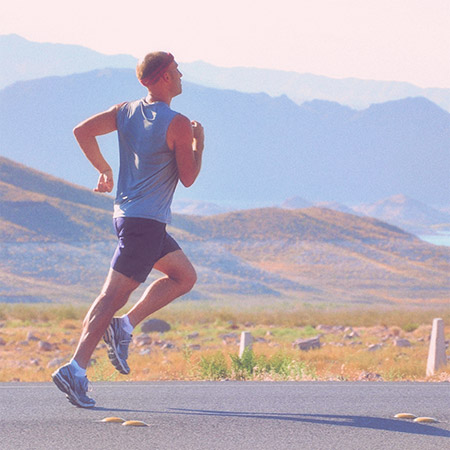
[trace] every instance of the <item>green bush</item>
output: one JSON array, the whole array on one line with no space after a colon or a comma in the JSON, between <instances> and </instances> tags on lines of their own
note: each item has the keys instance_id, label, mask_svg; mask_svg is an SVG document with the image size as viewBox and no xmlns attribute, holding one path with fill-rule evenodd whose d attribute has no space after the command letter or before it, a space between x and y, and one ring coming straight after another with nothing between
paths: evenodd
<instances>
[{"instance_id":1,"label":"green bush","mask_svg":"<svg viewBox=\"0 0 450 450\"><path fill-rule=\"evenodd\" d=\"M203 379L218 380L230 377L229 376L229 371L226 360L222 352L216 352L215 354L208 356L202 356L199 363L200 369L200 374Z\"/></svg>"},{"instance_id":2,"label":"green bush","mask_svg":"<svg viewBox=\"0 0 450 450\"><path fill-rule=\"evenodd\" d=\"M265 356L256 356L250 348L246 348L243 353L242 357L235 355L230 355L232 363L232 367L231 369L233 377L238 380L241 379L247 379L252 378L253 375L257 375L269 370L267 359Z\"/></svg>"},{"instance_id":3,"label":"green bush","mask_svg":"<svg viewBox=\"0 0 450 450\"><path fill-rule=\"evenodd\" d=\"M403 324L402 329L406 332L412 332L416 330L419 326L419 324L415 323L408 323L404 325Z\"/></svg>"},{"instance_id":4,"label":"green bush","mask_svg":"<svg viewBox=\"0 0 450 450\"><path fill-rule=\"evenodd\" d=\"M292 370L292 360L283 353L279 352L275 354L270 358L270 371L287 379L290 375Z\"/></svg>"},{"instance_id":5,"label":"green bush","mask_svg":"<svg viewBox=\"0 0 450 450\"><path fill-rule=\"evenodd\" d=\"M231 373L233 378L239 380L244 380L257 378L262 376L266 376L270 378L279 378L287 380L292 379L302 379L306 375L315 378L315 371L311 368L301 361L294 360L288 355L282 352L278 352L268 359L265 355L256 356L252 350L247 348L241 357L234 355L230 355L232 363Z\"/></svg>"}]
</instances>

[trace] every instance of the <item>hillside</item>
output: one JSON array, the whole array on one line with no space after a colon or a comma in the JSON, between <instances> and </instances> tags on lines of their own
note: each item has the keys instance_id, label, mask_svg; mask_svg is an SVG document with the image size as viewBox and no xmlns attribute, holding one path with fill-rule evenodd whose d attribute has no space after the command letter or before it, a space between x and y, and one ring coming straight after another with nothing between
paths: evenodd
<instances>
[{"instance_id":1,"label":"hillside","mask_svg":"<svg viewBox=\"0 0 450 450\"><path fill-rule=\"evenodd\" d=\"M112 227L111 215L112 205L112 198L102 195L95 195L86 189L78 187L13 162L0 156L0 215L1 219L0 228L3 242L65 241L69 242L111 239Z\"/></svg>"},{"instance_id":2,"label":"hillside","mask_svg":"<svg viewBox=\"0 0 450 450\"><path fill-rule=\"evenodd\" d=\"M206 132L206 147L202 174L194 186L188 190L179 187L175 198L208 202L242 208L280 204L288 198L299 196L314 202L323 201L351 204L373 202L400 192L423 203L444 206L449 203L450 181L448 174L450 163L450 114L424 98L411 98L374 105L361 112L332 102L316 101L297 105L286 97L272 98L265 94L249 94L207 88L184 82L184 94L174 100L173 108L204 124ZM55 77L17 83L0 91L0 148L3 156L89 188L95 184L97 176L77 146L72 134L73 126L88 116L126 99L135 99L145 95L132 70L109 69L64 77ZM117 137L112 134L100 139L104 153L113 167L117 167Z\"/></svg>"},{"instance_id":3,"label":"hillside","mask_svg":"<svg viewBox=\"0 0 450 450\"><path fill-rule=\"evenodd\" d=\"M189 297L197 299L221 299L231 296L245 297L290 298L308 302L349 303L385 303L400 302L425 304L447 302L449 298L450 249L427 244L400 229L373 219L315 207L298 210L284 210L276 208L266 208L235 212L206 217L175 215L170 229L198 270L199 282ZM0 255L0 301L47 301L51 302L90 301L97 293L106 274L115 245L111 224L111 199L77 187L3 158L0 167L0 196L2 220ZM99 206L98 201L105 202L105 207Z\"/></svg>"},{"instance_id":4,"label":"hillside","mask_svg":"<svg viewBox=\"0 0 450 450\"><path fill-rule=\"evenodd\" d=\"M92 195L92 190L87 189L70 183L63 180L36 170L13 161L7 158L0 156L0 178L1 182L24 191L27 191L29 195L34 194L42 194L46 196L74 202L85 205L110 211L112 207L112 197L105 195Z\"/></svg>"},{"instance_id":5,"label":"hillside","mask_svg":"<svg viewBox=\"0 0 450 450\"><path fill-rule=\"evenodd\" d=\"M357 240L363 242L367 242L385 239L413 239L411 235L397 228L376 220L319 208L309 208L297 210L284 210L277 208L263 208L234 212L208 217L177 218L174 222L175 226L186 230L203 240L222 240L265 241L270 240L277 241L284 240L292 242L307 241L338 242L348 240Z\"/></svg>"},{"instance_id":6,"label":"hillside","mask_svg":"<svg viewBox=\"0 0 450 450\"><path fill-rule=\"evenodd\" d=\"M450 282L448 275L450 267L450 248L432 246L397 228L380 221L321 208L311 208L289 211L273 208L266 208L226 214L198 219L193 222L177 221L175 225L187 230L207 242L219 242L230 252L241 257L259 269L277 274L297 284L295 295L305 300L322 299L328 298L341 301L372 302L412 302L422 304L428 302L444 302L449 300Z\"/></svg>"}]
</instances>

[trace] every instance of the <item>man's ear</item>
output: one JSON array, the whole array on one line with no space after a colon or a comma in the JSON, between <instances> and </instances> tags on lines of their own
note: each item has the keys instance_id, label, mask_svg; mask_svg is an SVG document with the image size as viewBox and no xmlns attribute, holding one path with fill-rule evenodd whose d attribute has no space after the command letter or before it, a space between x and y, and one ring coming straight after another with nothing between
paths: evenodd
<instances>
[{"instance_id":1,"label":"man's ear","mask_svg":"<svg viewBox=\"0 0 450 450\"><path fill-rule=\"evenodd\" d=\"M166 82L170 81L171 77L170 73L167 71L163 73L162 77Z\"/></svg>"}]
</instances>

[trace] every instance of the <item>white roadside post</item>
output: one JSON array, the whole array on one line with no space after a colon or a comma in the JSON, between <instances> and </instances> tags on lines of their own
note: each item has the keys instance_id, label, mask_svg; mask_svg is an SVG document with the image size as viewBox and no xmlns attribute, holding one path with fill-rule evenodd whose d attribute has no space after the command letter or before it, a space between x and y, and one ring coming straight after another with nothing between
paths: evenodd
<instances>
[{"instance_id":1,"label":"white roadside post","mask_svg":"<svg viewBox=\"0 0 450 450\"><path fill-rule=\"evenodd\" d=\"M253 338L250 332L245 331L241 333L240 345L239 356L241 359L244 352L247 347L248 347L251 351L252 347Z\"/></svg>"},{"instance_id":2,"label":"white roadside post","mask_svg":"<svg viewBox=\"0 0 450 450\"><path fill-rule=\"evenodd\" d=\"M430 343L427 364L426 375L430 376L434 375L437 370L441 367L446 365L445 337L444 336L444 321L440 318L435 318L433 322Z\"/></svg>"}]
</instances>

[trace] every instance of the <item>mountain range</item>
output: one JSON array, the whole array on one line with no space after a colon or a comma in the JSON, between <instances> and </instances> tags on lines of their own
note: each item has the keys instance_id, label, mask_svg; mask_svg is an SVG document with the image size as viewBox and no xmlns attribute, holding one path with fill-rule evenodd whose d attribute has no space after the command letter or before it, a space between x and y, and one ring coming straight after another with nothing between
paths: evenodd
<instances>
[{"instance_id":1,"label":"mountain range","mask_svg":"<svg viewBox=\"0 0 450 450\"><path fill-rule=\"evenodd\" d=\"M425 97L450 112L450 89L430 88L421 88L410 83L401 82L366 80L352 78L336 79L320 75L244 67L222 68L200 61L190 63L182 62L181 68L187 81L198 84L219 89L230 89L250 93L264 92L272 96L286 95L298 104L317 99L332 101L358 109L365 109L374 103L379 103L411 97ZM105 55L84 47L75 45L42 43L33 42L17 35L0 35L0 60L3 66L9 68L0 74L0 89L15 82L57 75L66 75L106 68L135 68L137 59L129 55Z\"/></svg>"},{"instance_id":2,"label":"mountain range","mask_svg":"<svg viewBox=\"0 0 450 450\"><path fill-rule=\"evenodd\" d=\"M250 93L264 92L272 96L278 96L285 95L300 105L307 101L318 100L332 101L358 109L365 109L375 103L379 103L411 97L425 97L450 113L450 89L442 88L422 88L406 82L380 81L351 78L345 78L339 79L307 73L301 73L246 67L235 67L229 68L217 67L202 61L190 63L183 63L182 68L184 75L188 81L214 88L229 89Z\"/></svg>"},{"instance_id":3,"label":"mountain range","mask_svg":"<svg viewBox=\"0 0 450 450\"><path fill-rule=\"evenodd\" d=\"M135 68L137 59L129 55L105 55L81 46L52 43L41 43L30 41L15 34L0 35L0 59L3 69L0 73L0 88L6 87L14 82L42 78L50 76L61 76L84 72L111 67L116 68Z\"/></svg>"},{"instance_id":4,"label":"mountain range","mask_svg":"<svg viewBox=\"0 0 450 450\"><path fill-rule=\"evenodd\" d=\"M208 89L185 82L185 95L176 100L183 112L197 114L206 120L211 160L205 162L205 168L196 186L190 190L178 189L173 208L185 214L210 215L247 207L274 205L294 209L316 206L375 217L417 234L428 234L448 228L450 214L449 173L448 117L432 104L419 98L374 105L362 112L328 101L302 102L316 98L333 99L360 109L373 102L421 94L446 108L446 90L424 90L408 84L347 79L337 80L318 76L248 68L218 68L202 62L181 64L185 79L221 89ZM31 42L17 35L0 35L0 59L7 68L0 75L0 87L28 78L30 83L18 83L0 92L0 153L78 184L91 187L97 175L79 153L70 132L73 125L88 115L123 99L143 96L143 91L129 71L102 70L76 76L71 73L110 67L134 68L137 59L128 55L104 55L80 46ZM364 155L353 155L373 145L368 163L372 170L362 173L360 186L356 181ZM113 166L117 167L115 136L101 138ZM271 95L286 94L300 105L294 105L285 97L273 98L263 95L241 95L237 92L265 92ZM260 151L266 165L251 171ZM339 168L340 176L329 177L330 166ZM350 132L355 132L350 147L344 138ZM257 121L259 129L247 136L244 128L254 129ZM383 156L388 166L393 159L397 167L382 167ZM417 195L423 187L435 195ZM279 148L278 136L291 153ZM276 156L285 157L285 161L274 160L273 149L277 149ZM343 155L349 164L334 164ZM397 153L399 142L402 152L397 158L388 153ZM302 168L301 156L312 165ZM296 121L302 122L303 130L294 129ZM408 155L408 136L414 143ZM419 129L434 125L428 134ZM341 192L345 184L350 184L343 196ZM395 133L390 130L391 119L395 125ZM343 186L335 186L332 182L340 183L346 177ZM68 75L68 77L48 77L48 75ZM266 132L274 125L272 136ZM381 177L380 168L389 175ZM225 91L221 88L231 88L237 91ZM238 137L233 135L237 124ZM352 121L357 125L350 131ZM278 173L270 173L275 166ZM326 188L318 191L318 184ZM378 115L372 114L378 106ZM268 111L273 112L269 122ZM323 164L328 157L330 164Z\"/></svg>"},{"instance_id":5,"label":"mountain range","mask_svg":"<svg viewBox=\"0 0 450 450\"><path fill-rule=\"evenodd\" d=\"M315 100L299 106L285 96L273 98L266 94L250 94L215 89L184 82L184 93L173 101L173 108L204 124L206 132L206 146L203 169L198 182L188 190L180 188L176 198L204 201L244 208L279 204L291 197L300 196L314 202L323 201L350 204L374 202L400 193L429 205L449 205L450 171L450 114L425 98L411 98L373 105L361 112L332 102ZM98 177L78 148L71 132L74 125L88 116L124 100L138 98L146 95L131 69L107 69L80 74L18 82L0 91L0 150L2 155L85 187L92 187ZM117 139L113 134L101 138L100 143L113 168L117 168Z\"/></svg>"},{"instance_id":6,"label":"mountain range","mask_svg":"<svg viewBox=\"0 0 450 450\"><path fill-rule=\"evenodd\" d=\"M450 216L447 212L438 210L415 200L402 195L396 195L386 199L380 200L371 204L364 204L358 205L352 208L352 212L376 218L393 224L416 234L424 234L432 232L433 230L450 232Z\"/></svg>"},{"instance_id":7,"label":"mountain range","mask_svg":"<svg viewBox=\"0 0 450 450\"><path fill-rule=\"evenodd\" d=\"M432 237L433 241L440 240L439 236L444 236L450 234L450 212L445 208L437 209L400 194L371 203L365 203L349 206L336 202L311 202L300 197L291 197L278 206L284 209L293 210L314 207L325 208L342 212L364 216L373 217L396 226L416 235ZM176 200L172 206L172 210L181 214L204 216L215 215L232 211L234 208L224 207L215 203L187 200Z\"/></svg>"},{"instance_id":8,"label":"mountain range","mask_svg":"<svg viewBox=\"0 0 450 450\"><path fill-rule=\"evenodd\" d=\"M449 302L450 248L431 245L396 227L374 219L321 208L292 209L266 208L238 211L206 217L175 214L170 230L194 264L199 276L199 282L188 298L220 300L235 296L243 301L250 297L292 299L305 302L390 304L395 303L428 304ZM115 245L111 222L112 200L110 196L97 194L4 158L0 158L0 231L0 301L7 302L78 302L90 301L96 296L106 274Z\"/></svg>"},{"instance_id":9,"label":"mountain range","mask_svg":"<svg viewBox=\"0 0 450 450\"><path fill-rule=\"evenodd\" d=\"M399 227L407 231L417 235L429 235L450 232L450 214L445 208L437 209L401 194L397 194L387 198L370 203L363 203L349 207L343 204L335 202L317 202L313 203L299 197L295 197L288 199L280 205L286 209L299 209L314 206L327 208L343 212L376 218ZM201 214L202 209L198 208Z\"/></svg>"}]
</instances>

